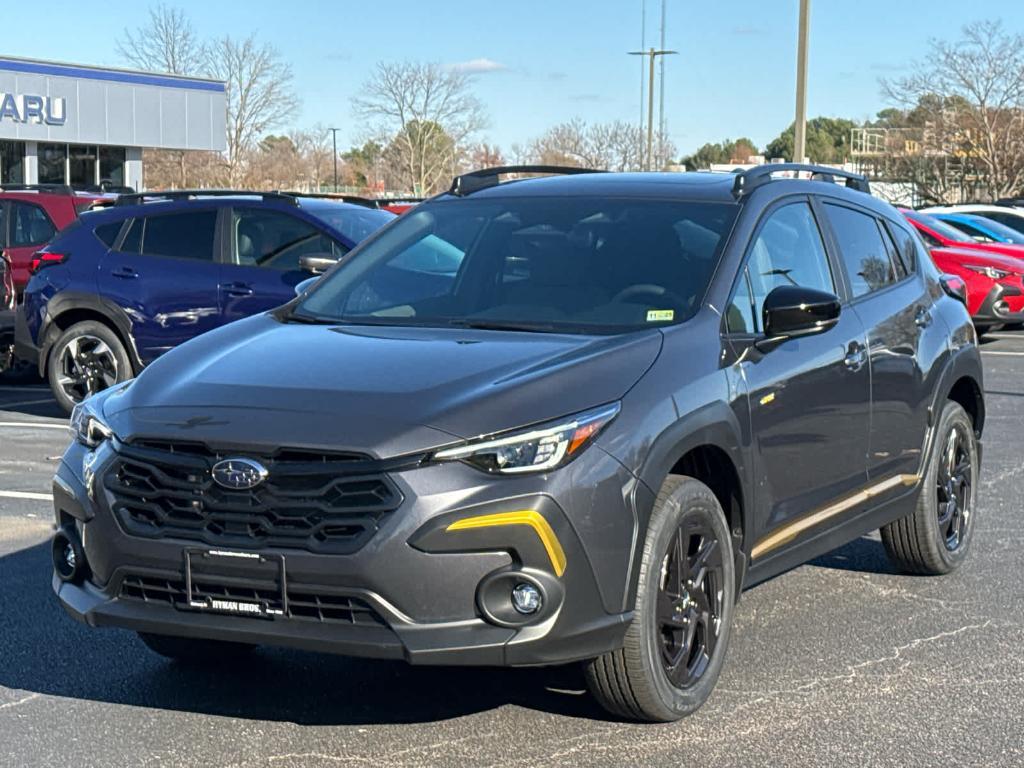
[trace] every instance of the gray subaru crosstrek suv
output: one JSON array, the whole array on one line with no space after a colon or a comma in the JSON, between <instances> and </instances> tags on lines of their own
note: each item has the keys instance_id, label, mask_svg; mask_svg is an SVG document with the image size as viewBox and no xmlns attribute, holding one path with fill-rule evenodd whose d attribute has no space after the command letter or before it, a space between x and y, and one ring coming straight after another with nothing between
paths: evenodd
<instances>
[{"instance_id":1,"label":"gray subaru crosstrek suv","mask_svg":"<svg viewBox=\"0 0 1024 768\"><path fill-rule=\"evenodd\" d=\"M933 575L957 568L972 543L984 409L980 358L960 281L938 273L921 242L897 210L871 196L864 178L826 168L781 165L735 174L620 174L540 167L476 171L381 230L286 306L203 335L165 354L134 380L100 393L75 409L74 438L55 476L54 588L68 613L89 625L131 628L154 652L199 663L270 644L427 664L527 666L583 662L591 692L614 714L640 720L669 721L693 712L710 694L725 659L734 607L741 590L879 527L889 556L906 571ZM500 182L507 171L555 174Z\"/></svg>"}]
</instances>

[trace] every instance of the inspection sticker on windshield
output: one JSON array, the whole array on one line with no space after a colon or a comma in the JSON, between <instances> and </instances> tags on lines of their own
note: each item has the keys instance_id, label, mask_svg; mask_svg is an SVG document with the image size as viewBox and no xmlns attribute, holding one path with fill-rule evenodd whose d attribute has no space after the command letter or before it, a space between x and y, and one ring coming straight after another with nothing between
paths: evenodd
<instances>
[{"instance_id":1,"label":"inspection sticker on windshield","mask_svg":"<svg viewBox=\"0 0 1024 768\"><path fill-rule=\"evenodd\" d=\"M655 322L672 321L674 318L674 310L648 310L646 318L647 322Z\"/></svg>"}]
</instances>

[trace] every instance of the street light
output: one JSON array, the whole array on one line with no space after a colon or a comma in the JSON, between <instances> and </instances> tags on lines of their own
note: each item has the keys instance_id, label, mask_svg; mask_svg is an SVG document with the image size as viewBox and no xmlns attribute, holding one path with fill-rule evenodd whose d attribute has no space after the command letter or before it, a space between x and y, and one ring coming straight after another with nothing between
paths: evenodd
<instances>
[{"instance_id":1,"label":"street light","mask_svg":"<svg viewBox=\"0 0 1024 768\"><path fill-rule=\"evenodd\" d=\"M651 170L653 155L653 130L655 59L667 55L678 54L678 51L651 48L647 51L637 51L629 52L629 55L645 56L649 57L648 104L647 137L647 144L645 170Z\"/></svg>"},{"instance_id":2,"label":"street light","mask_svg":"<svg viewBox=\"0 0 1024 768\"><path fill-rule=\"evenodd\" d=\"M336 194L338 190L338 166L337 164L338 158L336 138L336 134L339 129L333 127L329 129L332 133L333 154L334 168L333 189Z\"/></svg>"},{"instance_id":3,"label":"street light","mask_svg":"<svg viewBox=\"0 0 1024 768\"><path fill-rule=\"evenodd\" d=\"M793 161L799 163L804 161L806 150L806 88L810 0L800 0L798 36L796 97L795 131L794 142L794 154Z\"/></svg>"}]
</instances>

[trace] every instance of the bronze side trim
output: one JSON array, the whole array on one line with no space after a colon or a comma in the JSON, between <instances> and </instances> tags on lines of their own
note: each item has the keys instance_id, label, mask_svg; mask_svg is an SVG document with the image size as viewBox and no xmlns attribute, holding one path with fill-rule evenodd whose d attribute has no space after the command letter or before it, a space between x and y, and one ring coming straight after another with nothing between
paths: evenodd
<instances>
[{"instance_id":1,"label":"bronze side trim","mask_svg":"<svg viewBox=\"0 0 1024 768\"><path fill-rule=\"evenodd\" d=\"M915 485L920 479L919 475L900 474L865 488L839 501L782 526L758 541L752 549L751 558L756 559L789 542L807 530L817 526L834 517L875 497L901 485L909 487Z\"/></svg>"}]
</instances>

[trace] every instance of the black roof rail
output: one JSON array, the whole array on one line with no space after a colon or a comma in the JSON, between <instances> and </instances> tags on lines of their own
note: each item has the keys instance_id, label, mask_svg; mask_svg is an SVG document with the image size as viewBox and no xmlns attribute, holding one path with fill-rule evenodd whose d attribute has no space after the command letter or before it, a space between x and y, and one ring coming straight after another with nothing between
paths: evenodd
<instances>
[{"instance_id":1,"label":"black roof rail","mask_svg":"<svg viewBox=\"0 0 1024 768\"><path fill-rule=\"evenodd\" d=\"M1024 197L1007 197L998 199L994 203L994 205L1014 207L1024 207Z\"/></svg>"},{"instance_id":2,"label":"black roof rail","mask_svg":"<svg viewBox=\"0 0 1024 768\"><path fill-rule=\"evenodd\" d=\"M294 198L304 197L314 199L330 199L338 201L371 208L379 208L377 200L370 198L342 193L326 192L307 192L288 190L283 190L276 193Z\"/></svg>"},{"instance_id":3,"label":"black roof rail","mask_svg":"<svg viewBox=\"0 0 1024 768\"><path fill-rule=\"evenodd\" d=\"M452 195L464 196L472 193L498 184L500 175L527 173L536 174L569 175L595 173L604 173L604 170L575 167L568 167L548 165L520 165L516 166L503 166L478 170L459 175L454 178L449 191Z\"/></svg>"},{"instance_id":4,"label":"black roof rail","mask_svg":"<svg viewBox=\"0 0 1024 768\"><path fill-rule=\"evenodd\" d=\"M157 191L128 194L122 194L117 197L116 205L132 205L146 202L148 200L163 200L192 199L202 197L259 197L265 200L273 200L286 201L294 206L299 204L293 195L272 191L235 190L227 189L191 189L187 190Z\"/></svg>"},{"instance_id":5,"label":"black roof rail","mask_svg":"<svg viewBox=\"0 0 1024 768\"><path fill-rule=\"evenodd\" d=\"M31 184L23 183L5 183L0 185L0 191L26 191L43 192L55 194L73 195L74 191L71 186L62 184L44 183Z\"/></svg>"},{"instance_id":6,"label":"black roof rail","mask_svg":"<svg viewBox=\"0 0 1024 768\"><path fill-rule=\"evenodd\" d=\"M845 180L847 188L870 194L870 183L864 175L820 165L797 163L766 163L737 173L733 188L733 195L738 198L773 180L772 175L779 172L803 172L811 174L811 180L825 181L834 183L837 177Z\"/></svg>"}]
</instances>

